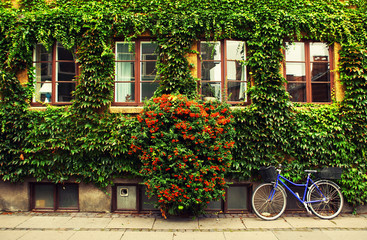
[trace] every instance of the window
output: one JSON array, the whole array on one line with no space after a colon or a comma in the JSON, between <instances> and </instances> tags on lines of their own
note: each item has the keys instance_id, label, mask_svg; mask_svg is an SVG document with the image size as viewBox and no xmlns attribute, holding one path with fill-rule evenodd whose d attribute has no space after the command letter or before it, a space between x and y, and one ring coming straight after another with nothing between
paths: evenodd
<instances>
[{"instance_id":1,"label":"window","mask_svg":"<svg viewBox=\"0 0 367 240\"><path fill-rule=\"evenodd\" d=\"M77 74L77 67L75 61L74 55L63 47L61 44L57 43L51 49L47 50L43 45L39 44L35 45L33 61L34 59L35 75L36 79L35 88L35 94L33 99L33 103L68 104L72 99L72 93L75 89L76 84L75 77Z\"/></svg>"},{"instance_id":2,"label":"window","mask_svg":"<svg viewBox=\"0 0 367 240\"><path fill-rule=\"evenodd\" d=\"M201 78L201 94L204 98L213 97L231 103L247 102L248 100L246 95L247 87L247 81L246 68L244 63L246 52L245 43L241 41L236 41L224 40L226 41L206 42L204 41L200 42L198 47L200 54L198 72L198 77Z\"/></svg>"},{"instance_id":3,"label":"window","mask_svg":"<svg viewBox=\"0 0 367 240\"><path fill-rule=\"evenodd\" d=\"M62 184L42 183L31 183L31 209L40 210L78 210L79 208L79 197L78 199L79 192L77 184L69 183Z\"/></svg>"},{"instance_id":4,"label":"window","mask_svg":"<svg viewBox=\"0 0 367 240\"><path fill-rule=\"evenodd\" d=\"M115 184L112 188L112 211L118 211L141 212L152 211L159 210L154 206L157 202L157 198L153 197L149 199L146 193L146 187L138 184L134 184L130 183L131 184Z\"/></svg>"},{"instance_id":5,"label":"window","mask_svg":"<svg viewBox=\"0 0 367 240\"><path fill-rule=\"evenodd\" d=\"M225 213L233 212L247 212L249 209L250 195L251 187L247 184L242 184L236 183L238 184L233 184L229 186L226 190L226 201L220 200L214 202L210 202L208 205L207 210L212 211L221 211Z\"/></svg>"},{"instance_id":6,"label":"window","mask_svg":"<svg viewBox=\"0 0 367 240\"><path fill-rule=\"evenodd\" d=\"M153 42L138 40L134 42L116 42L115 51L115 97L114 102L118 105L134 105L142 103L147 98L151 98L158 87L160 83L155 82L156 74L156 69L157 53L156 55L157 44Z\"/></svg>"},{"instance_id":7,"label":"window","mask_svg":"<svg viewBox=\"0 0 367 240\"><path fill-rule=\"evenodd\" d=\"M285 58L285 73L287 81L287 91L290 93L292 102L331 102L332 76L330 73L330 66L332 66L331 49L326 43L305 41L303 42L286 43Z\"/></svg>"}]
</instances>

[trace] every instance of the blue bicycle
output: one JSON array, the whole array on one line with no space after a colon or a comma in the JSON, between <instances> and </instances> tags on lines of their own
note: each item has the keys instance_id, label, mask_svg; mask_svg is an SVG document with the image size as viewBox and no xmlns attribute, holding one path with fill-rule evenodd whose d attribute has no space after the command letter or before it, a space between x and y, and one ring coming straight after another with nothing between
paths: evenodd
<instances>
[{"instance_id":1,"label":"blue bicycle","mask_svg":"<svg viewBox=\"0 0 367 240\"><path fill-rule=\"evenodd\" d=\"M285 189L287 189L297 200L301 202L309 213L313 213L321 219L331 219L337 216L341 211L343 207L343 197L339 186L335 183L327 179L339 179L342 173L340 168L326 168L319 172L316 170L304 170L307 174L307 180L305 184L297 184L282 176L280 168L277 169L273 166L260 168L260 174L266 183L259 185L252 194L252 208L257 216L265 220L274 220L281 216L285 210L287 202L287 197ZM286 183L290 183L291 185L304 188L303 196L301 197L298 193L293 191ZM310 178L311 174L314 174L321 179L315 182Z\"/></svg>"}]
</instances>

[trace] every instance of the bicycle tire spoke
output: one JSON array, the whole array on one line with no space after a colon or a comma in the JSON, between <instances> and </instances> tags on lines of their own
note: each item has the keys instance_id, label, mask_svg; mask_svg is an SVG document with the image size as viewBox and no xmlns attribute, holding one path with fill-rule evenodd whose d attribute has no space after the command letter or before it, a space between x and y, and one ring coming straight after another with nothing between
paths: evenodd
<instances>
[{"instance_id":1,"label":"bicycle tire spoke","mask_svg":"<svg viewBox=\"0 0 367 240\"><path fill-rule=\"evenodd\" d=\"M312 212L316 215L321 218L327 219L331 219L339 214L342 208L343 203L343 199L341 193L338 189L334 184L327 181L319 183L310 189L310 192L308 196L308 201L314 203L309 203L310 208Z\"/></svg>"}]
</instances>

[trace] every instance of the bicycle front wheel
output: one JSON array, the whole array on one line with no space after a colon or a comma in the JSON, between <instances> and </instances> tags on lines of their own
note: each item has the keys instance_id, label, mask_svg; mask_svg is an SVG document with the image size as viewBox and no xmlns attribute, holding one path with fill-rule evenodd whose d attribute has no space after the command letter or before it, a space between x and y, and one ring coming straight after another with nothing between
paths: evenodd
<instances>
[{"instance_id":1,"label":"bicycle front wheel","mask_svg":"<svg viewBox=\"0 0 367 240\"><path fill-rule=\"evenodd\" d=\"M311 211L317 216L322 219L331 219L337 216L341 211L343 207L343 197L339 187L334 183L330 181L326 180L322 180L313 184L310 189L307 196L308 205Z\"/></svg>"},{"instance_id":2,"label":"bicycle front wheel","mask_svg":"<svg viewBox=\"0 0 367 240\"><path fill-rule=\"evenodd\" d=\"M285 191L282 187L278 185L278 187L274 189L274 185L270 183L266 183L257 187L254 192L252 196L252 206L254 211L257 216L265 220L274 220L281 216L284 211L286 207L286 195ZM271 200L272 194L273 196Z\"/></svg>"}]
</instances>

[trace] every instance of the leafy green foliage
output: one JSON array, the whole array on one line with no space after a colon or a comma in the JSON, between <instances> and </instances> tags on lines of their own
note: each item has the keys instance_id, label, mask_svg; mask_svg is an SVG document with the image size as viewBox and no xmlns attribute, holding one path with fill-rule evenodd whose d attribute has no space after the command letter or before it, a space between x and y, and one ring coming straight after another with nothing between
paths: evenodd
<instances>
[{"instance_id":1,"label":"leafy green foliage","mask_svg":"<svg viewBox=\"0 0 367 240\"><path fill-rule=\"evenodd\" d=\"M233 124L236 128L234 148L231 152L233 159L231 167L225 174L229 178L257 180L257 168L262 165L283 163L289 176L298 181L304 168L316 168L324 166L340 166L344 168L343 178L340 182L347 200L354 206L365 204L367 200L366 165L367 123L367 55L366 51L367 35L366 0L341 1L337 0L281 0L277 1L221 0L184 0L180 1L162 0L109 0L103 1L69 0L21 0L18 9L12 8L8 0L0 5L0 92L1 97L0 120L1 124L0 141L0 175L2 179L16 182L28 177L59 182L75 177L80 181L92 182L101 187L107 187L115 177L138 176L141 169L135 158L128 154L132 139L131 135L141 124L136 118L109 113L108 108L113 100L114 72L113 40L118 39L130 41L138 37L149 35L158 43L157 79L161 84L154 96L159 97L163 94L182 94L194 99L197 95L197 81L190 73L191 67L186 56L195 52L190 49L197 40L239 39L246 42L249 75L254 84L249 90L252 105L233 112ZM285 81L280 72L284 39L292 41L303 38L340 44L340 80L345 89L345 99L341 102L325 105L293 105L284 87ZM33 87L32 49L36 43L42 43L46 48L58 41L71 52L75 50L80 68L74 103L68 107L56 108L48 107L43 113L29 110ZM167 143L150 137L155 135L148 128L143 130L141 140L147 143L146 148L153 147L156 151L160 143ZM168 134L173 139L175 123L179 121L163 115ZM215 141L206 138L208 148L200 148L203 157L214 153ZM16 77L18 73L24 70L28 72L29 83L22 85ZM166 210L184 208L197 202L186 201L186 205L168 204ZM205 201L220 196L220 188L213 196L203 194ZM151 188L166 179L152 177ZM196 145L185 142L186 146L176 144L183 149L195 149ZM172 173L162 171L163 176L172 179ZM174 145L171 141L167 151L174 151Z\"/></svg>"}]
</instances>

